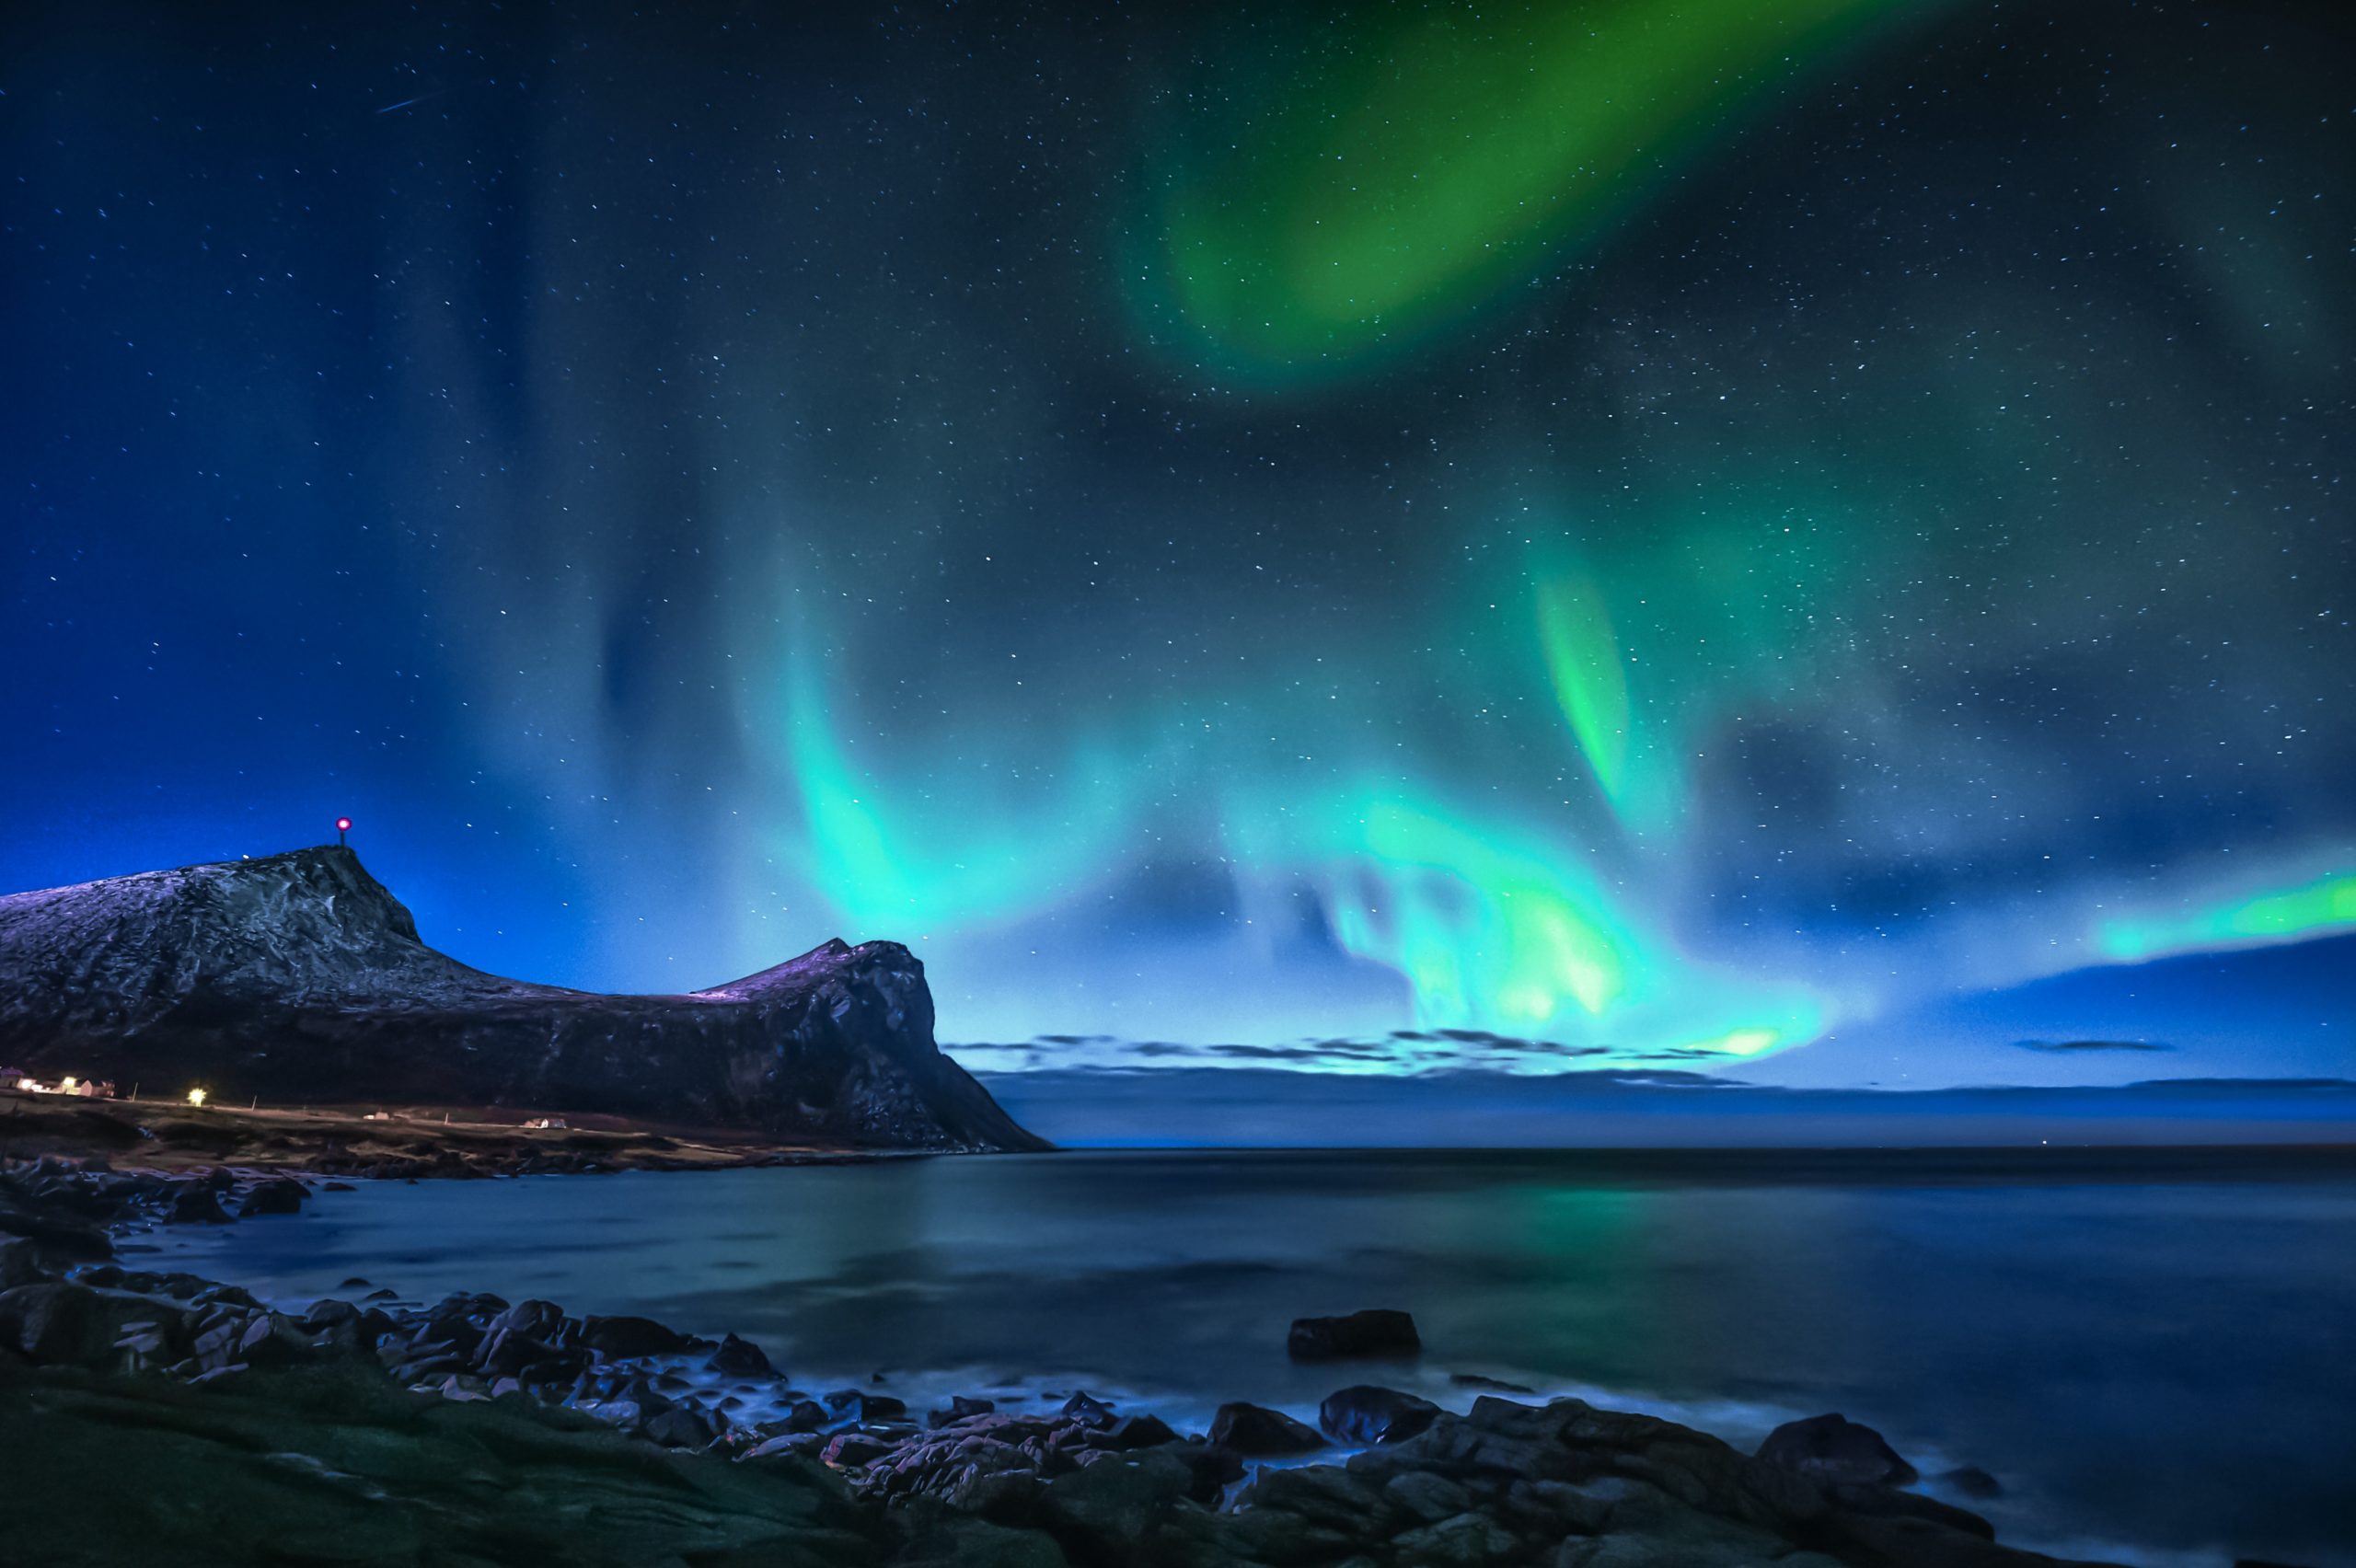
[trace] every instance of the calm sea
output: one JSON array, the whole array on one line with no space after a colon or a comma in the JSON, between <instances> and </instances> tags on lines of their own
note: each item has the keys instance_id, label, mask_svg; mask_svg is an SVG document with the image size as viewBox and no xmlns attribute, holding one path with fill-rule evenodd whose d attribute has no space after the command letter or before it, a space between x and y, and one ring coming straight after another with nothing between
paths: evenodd
<instances>
[{"instance_id":1,"label":"calm sea","mask_svg":"<svg viewBox=\"0 0 2356 1568\"><path fill-rule=\"evenodd\" d=\"M2356 1163L2345 1153L1588 1153L1186 1151L922 1159L774 1170L375 1185L323 1197L306 1216L151 1237L177 1262L299 1303L359 1276L420 1300L461 1288L554 1299L574 1312L641 1312L696 1332L745 1333L812 1389L884 1378L917 1405L962 1390L1037 1401L1081 1386L1199 1424L1221 1400L1246 1398L1307 1413L1333 1386L1370 1378L1466 1405L1461 1373L1680 1417L1748 1447L1781 1420L1833 1409L1878 1427L1928 1475L1967 1464L1995 1474L2005 1494L1978 1507L2015 1544L2152 1564L2253 1558L2356 1566ZM1412 1310L1427 1346L1421 1362L1368 1371L1296 1368L1283 1354L1290 1318L1370 1306Z\"/></svg>"}]
</instances>

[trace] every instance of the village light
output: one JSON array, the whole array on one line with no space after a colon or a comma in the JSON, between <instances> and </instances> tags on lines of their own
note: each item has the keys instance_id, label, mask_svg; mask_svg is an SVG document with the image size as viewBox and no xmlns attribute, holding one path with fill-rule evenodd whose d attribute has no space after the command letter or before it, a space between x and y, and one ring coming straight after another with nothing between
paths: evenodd
<instances>
[{"instance_id":1,"label":"village light","mask_svg":"<svg viewBox=\"0 0 2356 1568\"><path fill-rule=\"evenodd\" d=\"M186 1096L187 1103L192 1107L201 1107L205 1103L208 1090L201 1087L189 1090Z\"/></svg>"},{"instance_id":2,"label":"village light","mask_svg":"<svg viewBox=\"0 0 2356 1568\"><path fill-rule=\"evenodd\" d=\"M71 1092L76 1088L77 1080L76 1077L73 1075L66 1075L62 1078L60 1087L64 1091Z\"/></svg>"}]
</instances>

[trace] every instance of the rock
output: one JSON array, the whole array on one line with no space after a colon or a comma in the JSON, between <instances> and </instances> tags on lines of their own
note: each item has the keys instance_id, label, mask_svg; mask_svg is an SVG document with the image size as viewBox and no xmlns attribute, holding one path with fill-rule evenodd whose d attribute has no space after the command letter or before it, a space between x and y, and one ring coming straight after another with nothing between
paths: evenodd
<instances>
[{"instance_id":1,"label":"rock","mask_svg":"<svg viewBox=\"0 0 2356 1568\"><path fill-rule=\"evenodd\" d=\"M581 1343L603 1358L629 1358L678 1353L689 1347L691 1339L649 1319L626 1316L588 1317L582 1332Z\"/></svg>"},{"instance_id":2,"label":"rock","mask_svg":"<svg viewBox=\"0 0 2356 1568\"><path fill-rule=\"evenodd\" d=\"M740 1378L774 1377L774 1370L767 1355L756 1346L733 1333L725 1335L717 1350L706 1364L708 1369L726 1377Z\"/></svg>"},{"instance_id":3,"label":"rock","mask_svg":"<svg viewBox=\"0 0 2356 1568\"><path fill-rule=\"evenodd\" d=\"M1457 1373L1450 1376L1449 1381L1451 1386L1491 1392L1530 1396L1535 1393L1534 1389L1525 1386L1476 1374Z\"/></svg>"},{"instance_id":4,"label":"rock","mask_svg":"<svg viewBox=\"0 0 2356 1568\"><path fill-rule=\"evenodd\" d=\"M927 1422L929 1426L937 1429L980 1415L989 1414L996 1410L995 1403L989 1400L953 1395L948 1407L929 1412Z\"/></svg>"},{"instance_id":5,"label":"rock","mask_svg":"<svg viewBox=\"0 0 2356 1568\"><path fill-rule=\"evenodd\" d=\"M47 1279L47 1272L41 1267L36 1244L29 1239L12 1239L0 1243L0 1291Z\"/></svg>"},{"instance_id":6,"label":"rock","mask_svg":"<svg viewBox=\"0 0 2356 1568\"><path fill-rule=\"evenodd\" d=\"M113 1361L115 1337L99 1294L81 1285L64 1282L42 1282L20 1286L0 1293L0 1342L35 1363L99 1367Z\"/></svg>"},{"instance_id":7,"label":"rock","mask_svg":"<svg viewBox=\"0 0 2356 1568\"><path fill-rule=\"evenodd\" d=\"M1113 1407L1096 1399L1085 1391L1076 1391L1060 1408L1060 1414L1084 1427L1102 1427L1110 1425L1115 1418Z\"/></svg>"},{"instance_id":8,"label":"rock","mask_svg":"<svg viewBox=\"0 0 2356 1568\"><path fill-rule=\"evenodd\" d=\"M716 1429L705 1416L685 1406L674 1406L650 1416L641 1428L641 1435L665 1447L699 1450L710 1446L716 1435Z\"/></svg>"},{"instance_id":9,"label":"rock","mask_svg":"<svg viewBox=\"0 0 2356 1568\"><path fill-rule=\"evenodd\" d=\"M1288 1340L1288 1355L1296 1361L1317 1361L1351 1358L1414 1356L1421 1353L1421 1342L1411 1316L1404 1311L1377 1309L1358 1311L1341 1317L1302 1318L1292 1322Z\"/></svg>"},{"instance_id":10,"label":"rock","mask_svg":"<svg viewBox=\"0 0 2356 1568\"><path fill-rule=\"evenodd\" d=\"M1436 1523L1465 1512L1472 1504L1472 1495L1462 1486L1433 1471L1407 1470L1392 1476L1381 1490L1386 1500L1426 1523Z\"/></svg>"},{"instance_id":11,"label":"rock","mask_svg":"<svg viewBox=\"0 0 2356 1568\"><path fill-rule=\"evenodd\" d=\"M1414 1436L1426 1429L1441 1412L1438 1406L1416 1396L1376 1386L1360 1385L1345 1388L1326 1398L1320 1406L1320 1426L1335 1439L1355 1444L1392 1444Z\"/></svg>"},{"instance_id":12,"label":"rock","mask_svg":"<svg viewBox=\"0 0 2356 1568\"><path fill-rule=\"evenodd\" d=\"M1308 1452L1325 1446L1327 1440L1313 1428L1280 1412L1244 1402L1231 1402L1218 1407L1208 1430L1209 1442L1247 1457L1278 1456Z\"/></svg>"},{"instance_id":13,"label":"rock","mask_svg":"<svg viewBox=\"0 0 2356 1568\"><path fill-rule=\"evenodd\" d=\"M1463 1565L1468 1568L1502 1560L1519 1553L1520 1544L1515 1536L1492 1519L1479 1513L1467 1512L1396 1536L1392 1543L1400 1562L1423 1565Z\"/></svg>"},{"instance_id":14,"label":"rock","mask_svg":"<svg viewBox=\"0 0 2356 1568\"><path fill-rule=\"evenodd\" d=\"M769 1458L783 1456L815 1456L826 1447L826 1441L823 1435L811 1431L784 1434L765 1439L740 1457L745 1459Z\"/></svg>"},{"instance_id":15,"label":"rock","mask_svg":"<svg viewBox=\"0 0 2356 1568\"><path fill-rule=\"evenodd\" d=\"M1906 1484L1917 1479L1916 1469L1897 1454L1876 1431L1834 1412L1784 1424L1771 1433L1756 1452L1761 1460L1829 1484Z\"/></svg>"},{"instance_id":16,"label":"rock","mask_svg":"<svg viewBox=\"0 0 2356 1568\"><path fill-rule=\"evenodd\" d=\"M1081 1562L1128 1564L1150 1562L1154 1554L1144 1549L1148 1540L1172 1511L1195 1509L1188 1497L1195 1481L1191 1466L1166 1447L1130 1454L1103 1454L1098 1461L1048 1482L1036 1499L1039 1521L1070 1556Z\"/></svg>"},{"instance_id":17,"label":"rock","mask_svg":"<svg viewBox=\"0 0 2356 1568\"><path fill-rule=\"evenodd\" d=\"M794 1402L778 1429L790 1434L807 1434L818 1432L829 1421L829 1413L815 1401L805 1400Z\"/></svg>"},{"instance_id":18,"label":"rock","mask_svg":"<svg viewBox=\"0 0 2356 1568\"><path fill-rule=\"evenodd\" d=\"M215 1193L210 1189L193 1184L183 1184L176 1192L164 1217L167 1224L232 1224L232 1216L223 1209Z\"/></svg>"},{"instance_id":19,"label":"rock","mask_svg":"<svg viewBox=\"0 0 2356 1568\"><path fill-rule=\"evenodd\" d=\"M255 1316L240 1339L234 1358L256 1368L283 1367L306 1358L311 1348L307 1339L293 1320L270 1312Z\"/></svg>"},{"instance_id":20,"label":"rock","mask_svg":"<svg viewBox=\"0 0 2356 1568\"><path fill-rule=\"evenodd\" d=\"M2004 1489L2000 1482L1987 1470L1974 1466L1964 1466L1943 1472L1934 1479L1964 1495L1979 1500L1993 1499L2003 1494Z\"/></svg>"},{"instance_id":21,"label":"rock","mask_svg":"<svg viewBox=\"0 0 2356 1568\"><path fill-rule=\"evenodd\" d=\"M248 1193L238 1206L239 1217L297 1215L309 1194L300 1182L286 1178L278 1178L257 1182Z\"/></svg>"},{"instance_id":22,"label":"rock","mask_svg":"<svg viewBox=\"0 0 2356 1568\"><path fill-rule=\"evenodd\" d=\"M1160 1418L1149 1412L1122 1417L1095 1434L1091 1440L1091 1446L1118 1451L1156 1447L1177 1441L1179 1435Z\"/></svg>"},{"instance_id":23,"label":"rock","mask_svg":"<svg viewBox=\"0 0 2356 1568\"><path fill-rule=\"evenodd\" d=\"M838 1468L855 1468L871 1462L893 1451L893 1445L882 1439L857 1431L848 1431L835 1435L826 1445L821 1457L826 1464Z\"/></svg>"}]
</instances>

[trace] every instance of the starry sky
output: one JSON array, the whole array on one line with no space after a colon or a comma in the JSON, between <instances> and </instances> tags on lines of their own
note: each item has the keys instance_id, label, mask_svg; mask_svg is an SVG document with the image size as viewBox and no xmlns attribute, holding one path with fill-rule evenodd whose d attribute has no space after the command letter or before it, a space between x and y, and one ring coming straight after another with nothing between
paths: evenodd
<instances>
[{"instance_id":1,"label":"starry sky","mask_svg":"<svg viewBox=\"0 0 2356 1568\"><path fill-rule=\"evenodd\" d=\"M689 989L756 970L833 936L904 940L928 963L947 1040L997 1070L1161 1063L1394 1075L1438 1068L1726 1070L1807 1084L2041 1082L2350 1072L2356 952L2355 29L2339 6L1694 0L1515 6L127 7L98 1L0 18L0 328L6 352L0 885L22 888L320 841L337 814L436 945L493 971L603 989Z\"/></svg>"}]
</instances>

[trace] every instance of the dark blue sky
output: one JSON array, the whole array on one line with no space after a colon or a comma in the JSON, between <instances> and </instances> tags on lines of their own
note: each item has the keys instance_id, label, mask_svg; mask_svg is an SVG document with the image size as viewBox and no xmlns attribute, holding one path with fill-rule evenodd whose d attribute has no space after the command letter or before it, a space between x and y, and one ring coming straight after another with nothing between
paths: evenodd
<instances>
[{"instance_id":1,"label":"dark blue sky","mask_svg":"<svg viewBox=\"0 0 2356 1568\"><path fill-rule=\"evenodd\" d=\"M2355 528L2349 492L2350 349L2356 346L2347 18L2333 7L1856 4L1856 31L1697 67L1740 91L1592 144L1565 179L1560 219L1514 229L1479 210L1476 170L1445 133L1484 62L1526 52L1565 75L1521 113L1532 146L1591 82L1540 15L29 7L0 21L0 887L33 886L318 841L338 812L433 941L507 974L610 988L689 987L736 975L824 939L894 937L930 964L952 1041L1070 1035L1190 1046L1358 1042L1363 1068L1430 1066L1433 1031L1538 1043L1516 1061L1711 1063L1809 1083L2119 1080L2349 1066L2345 941L2243 951L2356 929ZM1400 322L1322 315L1328 272L1492 242L1424 232L1351 158L1474 192L1449 211L1492 221L1510 260L1396 304ZM1286 105L1336 105L1332 124L1415 128L1325 146ZM1460 63L1389 101L1386 62L1426 54ZM1034 1047L1028 1066L1120 1055L1088 1044Z\"/></svg>"}]
</instances>

